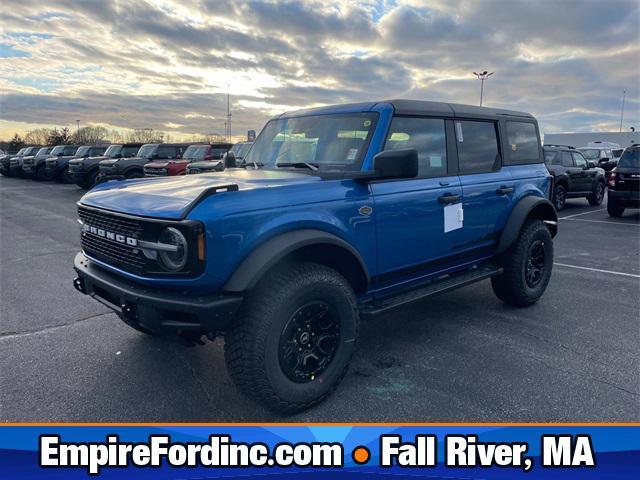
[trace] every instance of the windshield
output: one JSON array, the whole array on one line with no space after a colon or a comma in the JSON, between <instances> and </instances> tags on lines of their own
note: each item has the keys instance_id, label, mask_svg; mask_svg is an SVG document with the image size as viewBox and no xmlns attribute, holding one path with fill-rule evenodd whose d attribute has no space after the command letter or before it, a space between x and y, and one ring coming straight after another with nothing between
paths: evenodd
<instances>
[{"instance_id":1,"label":"windshield","mask_svg":"<svg viewBox=\"0 0 640 480\"><path fill-rule=\"evenodd\" d=\"M637 169L640 168L640 148L628 148L624 150L617 167L628 168L633 168Z\"/></svg>"},{"instance_id":2,"label":"windshield","mask_svg":"<svg viewBox=\"0 0 640 480\"><path fill-rule=\"evenodd\" d=\"M52 147L44 147L39 149L36 155L45 155L49 153L52 149Z\"/></svg>"},{"instance_id":3,"label":"windshield","mask_svg":"<svg viewBox=\"0 0 640 480\"><path fill-rule=\"evenodd\" d=\"M25 154L25 156L35 155L40 148L41 147L31 147L27 148L24 154Z\"/></svg>"},{"instance_id":4,"label":"windshield","mask_svg":"<svg viewBox=\"0 0 640 480\"><path fill-rule=\"evenodd\" d=\"M355 114L321 115L278 119L269 121L256 140L245 159L246 164L254 163L270 168L283 168L290 167L315 169L341 171L359 171L370 138L374 131L377 118L377 113L359 113Z\"/></svg>"},{"instance_id":5,"label":"windshield","mask_svg":"<svg viewBox=\"0 0 640 480\"><path fill-rule=\"evenodd\" d=\"M598 149L580 149L581 152L587 160L598 160L600 157L600 150Z\"/></svg>"},{"instance_id":6,"label":"windshield","mask_svg":"<svg viewBox=\"0 0 640 480\"><path fill-rule=\"evenodd\" d=\"M193 145L188 147L184 153L182 158L185 160L202 160L206 155L208 147L205 145Z\"/></svg>"},{"instance_id":7,"label":"windshield","mask_svg":"<svg viewBox=\"0 0 640 480\"><path fill-rule=\"evenodd\" d=\"M114 158L119 154L120 154L122 147L122 145L112 145L107 148L103 155L106 157L110 158Z\"/></svg>"},{"instance_id":8,"label":"windshield","mask_svg":"<svg viewBox=\"0 0 640 480\"><path fill-rule=\"evenodd\" d=\"M137 156L140 157L150 158L155 151L158 146L158 144L144 144L138 151Z\"/></svg>"},{"instance_id":9,"label":"windshield","mask_svg":"<svg viewBox=\"0 0 640 480\"><path fill-rule=\"evenodd\" d=\"M248 151L253 143L251 142L241 142L243 143L238 143L233 145L229 151L233 152L236 157L241 159L245 157L248 152Z\"/></svg>"},{"instance_id":10,"label":"windshield","mask_svg":"<svg viewBox=\"0 0 640 480\"><path fill-rule=\"evenodd\" d=\"M85 146L78 148L78 149L74 155L78 157L83 157L89 154L89 152L91 148L90 146Z\"/></svg>"},{"instance_id":11,"label":"windshield","mask_svg":"<svg viewBox=\"0 0 640 480\"><path fill-rule=\"evenodd\" d=\"M61 145L54 147L50 153L53 155L58 155L63 153L65 146Z\"/></svg>"}]
</instances>

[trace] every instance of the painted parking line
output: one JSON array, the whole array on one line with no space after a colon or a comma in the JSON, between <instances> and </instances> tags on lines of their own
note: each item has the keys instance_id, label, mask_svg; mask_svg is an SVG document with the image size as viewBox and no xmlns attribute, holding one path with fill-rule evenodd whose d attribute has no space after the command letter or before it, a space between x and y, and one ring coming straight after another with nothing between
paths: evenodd
<instances>
[{"instance_id":1,"label":"painted parking line","mask_svg":"<svg viewBox=\"0 0 640 480\"><path fill-rule=\"evenodd\" d=\"M572 268L603 273L609 274L629 277L636 278L640 278L640 275L622 272L611 271L607 270L600 269L580 266L554 262L554 265L563 267Z\"/></svg>"},{"instance_id":2,"label":"painted parking line","mask_svg":"<svg viewBox=\"0 0 640 480\"><path fill-rule=\"evenodd\" d=\"M600 209L593 210L586 212L570 215L562 217L559 217L559 220L572 218L578 216L585 215L597 212L598 212L606 210L604 208L600 208Z\"/></svg>"},{"instance_id":3,"label":"painted parking line","mask_svg":"<svg viewBox=\"0 0 640 480\"><path fill-rule=\"evenodd\" d=\"M625 225L637 227L640 226L640 223L628 223L612 221L592 220L585 219L563 218L561 218L571 221L578 221L594 223L603 223L608 224Z\"/></svg>"}]
</instances>

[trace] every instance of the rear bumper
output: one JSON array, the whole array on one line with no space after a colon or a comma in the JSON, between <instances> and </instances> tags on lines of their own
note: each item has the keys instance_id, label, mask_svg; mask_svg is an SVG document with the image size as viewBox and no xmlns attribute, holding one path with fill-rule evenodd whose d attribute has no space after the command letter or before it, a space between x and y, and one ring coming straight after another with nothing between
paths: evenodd
<instances>
[{"instance_id":1,"label":"rear bumper","mask_svg":"<svg viewBox=\"0 0 640 480\"><path fill-rule=\"evenodd\" d=\"M83 294L89 295L113 310L127 323L139 325L158 334L169 336L193 333L214 333L225 330L232 321L243 300L242 296L220 295L222 294L192 296L184 293L158 289L140 285L123 279L114 274L105 271L80 252L75 257L74 268L78 276L74 281L74 287Z\"/></svg>"},{"instance_id":2,"label":"rear bumper","mask_svg":"<svg viewBox=\"0 0 640 480\"><path fill-rule=\"evenodd\" d=\"M640 191L635 190L623 191L618 190L614 190L608 189L608 200L609 202L613 201L618 204L621 205L634 208L640 208Z\"/></svg>"}]
</instances>

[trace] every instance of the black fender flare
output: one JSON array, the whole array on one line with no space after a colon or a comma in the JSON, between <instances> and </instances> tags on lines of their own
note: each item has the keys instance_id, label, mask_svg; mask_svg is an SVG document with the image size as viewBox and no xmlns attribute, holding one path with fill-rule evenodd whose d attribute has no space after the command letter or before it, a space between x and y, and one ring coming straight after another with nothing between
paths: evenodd
<instances>
[{"instance_id":1,"label":"black fender flare","mask_svg":"<svg viewBox=\"0 0 640 480\"><path fill-rule=\"evenodd\" d=\"M513 209L500 236L496 253L501 253L507 250L517 238L519 233L527 218L531 217L541 219L549 226L552 236L555 236L557 232L557 223L558 219L556 210L551 202L545 198L530 195L522 198Z\"/></svg>"},{"instance_id":2,"label":"black fender flare","mask_svg":"<svg viewBox=\"0 0 640 480\"><path fill-rule=\"evenodd\" d=\"M223 291L237 293L249 290L254 287L263 275L272 267L289 254L303 247L314 245L331 245L339 247L347 251L357 260L366 278L366 283L369 284L370 278L366 265L358 251L347 242L335 235L321 230L311 229L303 229L284 233L271 238L256 248L243 260L223 287Z\"/></svg>"}]
</instances>

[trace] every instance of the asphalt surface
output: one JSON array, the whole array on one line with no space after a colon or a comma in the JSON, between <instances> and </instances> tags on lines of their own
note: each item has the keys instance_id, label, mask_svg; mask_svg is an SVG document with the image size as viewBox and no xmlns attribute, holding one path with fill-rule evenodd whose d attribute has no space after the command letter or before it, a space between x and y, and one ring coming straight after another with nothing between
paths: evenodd
<instances>
[{"instance_id":1,"label":"asphalt surface","mask_svg":"<svg viewBox=\"0 0 640 480\"><path fill-rule=\"evenodd\" d=\"M585 200L569 200L555 245L556 263L548 291L536 305L522 310L505 306L495 297L487 281L404 308L362 325L360 343L349 373L335 394L320 406L299 415L283 418L261 408L237 393L225 370L221 341L191 348L141 335L124 324L105 307L73 290L72 260L80 245L74 204L83 193L74 186L1 177L0 186L0 421L181 422L367 421L414 422L461 421L640 421L640 214L629 209L621 219L610 219L603 207L590 207Z\"/></svg>"}]
</instances>

